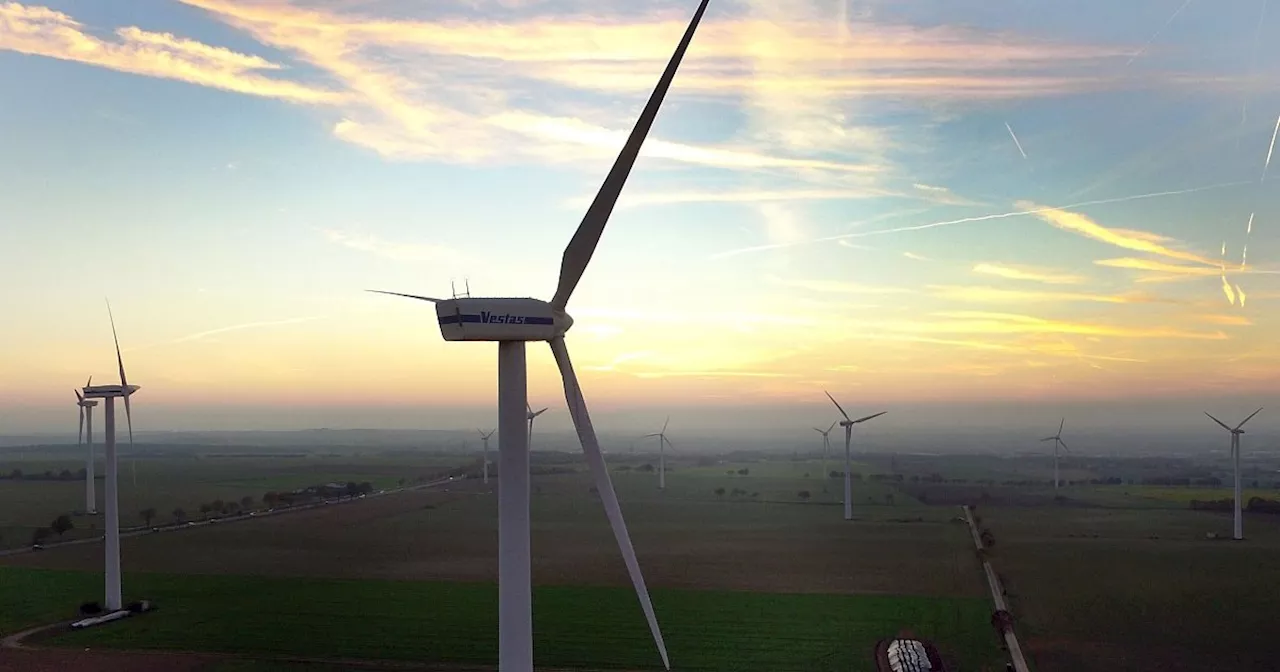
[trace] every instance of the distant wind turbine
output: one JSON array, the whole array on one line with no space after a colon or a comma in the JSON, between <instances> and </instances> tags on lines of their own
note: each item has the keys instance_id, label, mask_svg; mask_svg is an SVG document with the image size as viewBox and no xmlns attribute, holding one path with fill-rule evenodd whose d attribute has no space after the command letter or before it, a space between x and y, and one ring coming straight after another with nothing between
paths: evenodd
<instances>
[{"instance_id":1,"label":"distant wind turbine","mask_svg":"<svg viewBox=\"0 0 1280 672\"><path fill-rule=\"evenodd\" d=\"M128 384L126 377L113 318L108 303L108 311L115 343L120 381L119 385L86 386L83 390L83 396L87 399L105 399L105 460L106 466L105 489L105 571L106 605L108 610L120 610L122 605L120 559L119 544L118 465L116 450L115 421L115 398L123 398L131 448L133 443L130 396L141 388Z\"/></svg>"},{"instance_id":2,"label":"distant wind turbine","mask_svg":"<svg viewBox=\"0 0 1280 672\"><path fill-rule=\"evenodd\" d=\"M607 515L665 669L670 669L668 656L599 443L564 338L574 322L565 310L574 290L582 279L638 155L710 0L702 0L614 164L563 253L558 283L553 299L456 297L446 300L407 294L401 296L434 303L442 337L447 341L497 342L500 489L498 487L499 672L533 672L533 647L530 512L530 460L521 402L527 403L526 342L548 342L560 373L568 409Z\"/></svg>"},{"instance_id":3,"label":"distant wind turbine","mask_svg":"<svg viewBox=\"0 0 1280 672\"><path fill-rule=\"evenodd\" d=\"M665 490L665 446L672 445L665 435L665 431L669 423L669 415L664 423L662 432L644 435L644 438L658 437L660 450L659 455L659 466L658 470L659 476L659 490Z\"/></svg>"},{"instance_id":4,"label":"distant wind turbine","mask_svg":"<svg viewBox=\"0 0 1280 672\"><path fill-rule=\"evenodd\" d=\"M493 430L486 434L482 430L476 429L482 438L483 446L483 483L488 485L489 479L489 439L497 429Z\"/></svg>"},{"instance_id":5,"label":"distant wind turbine","mask_svg":"<svg viewBox=\"0 0 1280 672\"><path fill-rule=\"evenodd\" d=\"M87 399L82 395L80 390L75 390L79 409L80 429L78 443L86 444L88 450L86 462L85 499L85 515L93 515L97 513L96 504L95 481L95 466L96 458L93 447L92 418L93 408L98 405L98 401L91 399ZM86 387L91 386L92 376L87 380Z\"/></svg>"},{"instance_id":6,"label":"distant wind turbine","mask_svg":"<svg viewBox=\"0 0 1280 672\"><path fill-rule=\"evenodd\" d=\"M527 410L526 416L528 424L528 450L532 451L532 435L535 418L546 412L549 409L545 407L538 411L534 412L531 407L526 404Z\"/></svg>"},{"instance_id":7,"label":"distant wind turbine","mask_svg":"<svg viewBox=\"0 0 1280 672\"><path fill-rule=\"evenodd\" d=\"M858 424L883 415L888 412L880 412L852 421L844 410L828 392L824 392L837 408L845 419L839 423L845 430L845 458L844 481L844 520L852 520L851 457L850 453L852 429L854 424Z\"/></svg>"},{"instance_id":8,"label":"distant wind turbine","mask_svg":"<svg viewBox=\"0 0 1280 672\"><path fill-rule=\"evenodd\" d=\"M830 446L829 434L837 424L834 420L830 427L826 431L816 427L813 429L823 436L823 461L822 478L826 479L829 473L828 466L828 462Z\"/></svg>"},{"instance_id":9,"label":"distant wind turbine","mask_svg":"<svg viewBox=\"0 0 1280 672\"><path fill-rule=\"evenodd\" d=\"M1065 418L1063 418L1058 431L1055 435L1041 439L1041 442L1048 441L1054 441L1054 483L1055 493L1059 488L1060 483L1059 460L1059 448L1063 449L1070 452L1068 447L1061 437L1063 427L1065 423Z\"/></svg>"},{"instance_id":10,"label":"distant wind turbine","mask_svg":"<svg viewBox=\"0 0 1280 672\"><path fill-rule=\"evenodd\" d=\"M1234 481L1233 530L1233 540L1243 540L1242 519L1242 507L1241 503L1242 497L1240 463L1240 436L1245 433L1242 427L1263 409L1259 408L1234 428L1232 428L1206 412L1207 416L1230 433L1230 452L1233 463Z\"/></svg>"}]
</instances>

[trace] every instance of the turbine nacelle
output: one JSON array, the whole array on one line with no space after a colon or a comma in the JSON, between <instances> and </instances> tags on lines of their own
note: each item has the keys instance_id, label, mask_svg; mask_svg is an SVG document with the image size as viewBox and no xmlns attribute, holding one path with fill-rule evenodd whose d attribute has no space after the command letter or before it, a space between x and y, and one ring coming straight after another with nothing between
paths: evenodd
<instances>
[{"instance_id":1,"label":"turbine nacelle","mask_svg":"<svg viewBox=\"0 0 1280 672\"><path fill-rule=\"evenodd\" d=\"M140 390L140 386L134 385L100 385L82 388L87 403L88 400L102 398L112 398L123 397L135 393ZM92 403L96 405L97 401Z\"/></svg>"}]
</instances>

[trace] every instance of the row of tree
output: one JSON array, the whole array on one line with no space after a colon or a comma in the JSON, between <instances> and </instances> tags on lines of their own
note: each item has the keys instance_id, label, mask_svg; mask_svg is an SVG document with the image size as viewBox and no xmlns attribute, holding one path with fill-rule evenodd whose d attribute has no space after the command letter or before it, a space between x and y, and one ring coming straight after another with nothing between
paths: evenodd
<instances>
[{"instance_id":1,"label":"row of tree","mask_svg":"<svg viewBox=\"0 0 1280 672\"><path fill-rule=\"evenodd\" d=\"M11 470L8 474L0 475L0 478L6 478L10 480L51 481L62 481L81 480L85 479L87 472L83 467L76 472L66 469L56 472L52 470L46 470L42 472L25 473L20 469L16 468Z\"/></svg>"},{"instance_id":2,"label":"row of tree","mask_svg":"<svg viewBox=\"0 0 1280 672\"><path fill-rule=\"evenodd\" d=\"M1244 510L1248 512L1280 515L1280 500L1276 500L1259 497L1252 497L1245 503ZM1231 512L1234 505L1232 498L1213 500L1191 500L1188 507L1193 510Z\"/></svg>"}]
</instances>

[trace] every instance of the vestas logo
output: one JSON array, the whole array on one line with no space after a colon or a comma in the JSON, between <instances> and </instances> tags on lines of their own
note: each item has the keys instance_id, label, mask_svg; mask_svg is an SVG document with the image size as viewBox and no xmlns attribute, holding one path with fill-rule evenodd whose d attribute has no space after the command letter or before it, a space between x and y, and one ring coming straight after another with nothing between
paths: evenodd
<instances>
[{"instance_id":1,"label":"vestas logo","mask_svg":"<svg viewBox=\"0 0 1280 672\"><path fill-rule=\"evenodd\" d=\"M527 318L523 316L508 314L499 315L488 311L481 311L480 315L482 324L510 324L517 325L526 324Z\"/></svg>"}]
</instances>

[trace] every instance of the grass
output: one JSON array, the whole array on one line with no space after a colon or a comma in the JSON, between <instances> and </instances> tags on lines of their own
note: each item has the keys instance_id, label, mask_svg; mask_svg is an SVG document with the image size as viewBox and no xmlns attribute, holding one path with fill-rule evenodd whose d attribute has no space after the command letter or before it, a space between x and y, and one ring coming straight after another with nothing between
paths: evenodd
<instances>
[{"instance_id":1,"label":"grass","mask_svg":"<svg viewBox=\"0 0 1280 672\"><path fill-rule=\"evenodd\" d=\"M1246 542L1206 541L1206 531L1230 536L1230 516L1179 509L980 508L980 513L997 539L991 559L1005 580L1024 641L1040 672L1189 669L1271 669L1280 653L1280 642L1263 634L1273 631L1275 614L1280 605L1280 568L1273 560L1280 555L1280 521L1274 516L1245 516Z\"/></svg>"},{"instance_id":2,"label":"grass","mask_svg":"<svg viewBox=\"0 0 1280 672\"><path fill-rule=\"evenodd\" d=\"M137 574L129 578L129 595L157 600L161 611L105 627L60 634L52 642L62 646L211 651L263 656L277 655L474 663L496 663L497 590L494 584L318 579L279 577ZM651 591L674 666L684 670L782 671L787 670L872 670L870 653L875 641L906 628L934 640L968 670L998 659L995 640L986 621L990 607L980 598L808 595L664 589ZM534 595L536 661L540 666L657 669L661 663L632 591L626 587L538 586ZM98 577L89 573L10 568L0 568L0 592L7 602L39 585L44 605L24 613L48 617L76 600L63 601L74 591L96 587Z\"/></svg>"}]
</instances>

